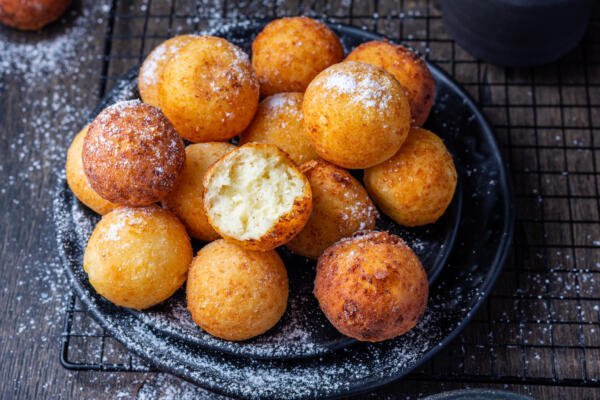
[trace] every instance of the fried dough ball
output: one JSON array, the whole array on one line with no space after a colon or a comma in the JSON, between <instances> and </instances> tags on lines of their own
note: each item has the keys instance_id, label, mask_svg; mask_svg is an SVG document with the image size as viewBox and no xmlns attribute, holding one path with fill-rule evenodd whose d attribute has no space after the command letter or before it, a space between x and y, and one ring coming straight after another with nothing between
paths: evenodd
<instances>
[{"instance_id":1,"label":"fried dough ball","mask_svg":"<svg viewBox=\"0 0 600 400\"><path fill-rule=\"evenodd\" d=\"M428 117L433 104L435 93L435 81L424 60L413 51L403 46L394 44L384 41L371 41L360 45L347 56L346 60L368 63L382 68L393 75L407 91L412 116L415 125L422 126Z\"/></svg>"},{"instance_id":2,"label":"fried dough ball","mask_svg":"<svg viewBox=\"0 0 600 400\"><path fill-rule=\"evenodd\" d=\"M225 239L252 250L267 251L284 244L301 231L310 217L312 206L312 194L309 182L284 151L271 144L249 143L231 151L214 164L204 176L204 207L210 224Z\"/></svg>"},{"instance_id":3,"label":"fried dough ball","mask_svg":"<svg viewBox=\"0 0 600 400\"><path fill-rule=\"evenodd\" d=\"M322 310L330 322L343 334L362 341L377 342L390 339L402 335L414 327L425 312L428 298L428 282L426 273L414 252L397 236L384 232L369 231L360 233L351 238L343 239L327 249L319 259L314 287L314 292Z\"/></svg>"},{"instance_id":4,"label":"fried dough ball","mask_svg":"<svg viewBox=\"0 0 600 400\"><path fill-rule=\"evenodd\" d=\"M265 98L260 104L254 119L251 124L241 136L240 143L244 144L250 142L270 143L275 145L287 153L297 165L319 158L317 154L305 133L303 126L302 107L303 93L280 93Z\"/></svg>"},{"instance_id":5,"label":"fried dough ball","mask_svg":"<svg viewBox=\"0 0 600 400\"><path fill-rule=\"evenodd\" d=\"M162 73L167 62L175 53L184 46L199 37L195 35L180 35L169 39L156 46L144 61L140 69L138 77L138 90L142 101L160 108L158 88Z\"/></svg>"},{"instance_id":6,"label":"fried dough ball","mask_svg":"<svg viewBox=\"0 0 600 400\"><path fill-rule=\"evenodd\" d=\"M193 142L225 141L241 133L250 123L257 109L259 96L259 84L247 55L236 46L223 39L210 36L200 36L180 49L166 62L158 87L161 109L173 124L180 135Z\"/></svg>"},{"instance_id":7,"label":"fried dough ball","mask_svg":"<svg viewBox=\"0 0 600 400\"><path fill-rule=\"evenodd\" d=\"M303 92L315 76L320 72L331 65L342 61L344 53L341 43L337 35L324 24L313 19L301 17L283 18L272 21L261 31L252 44L252 63L260 82L261 96L267 96L281 92Z\"/></svg>"},{"instance_id":8,"label":"fried dough ball","mask_svg":"<svg viewBox=\"0 0 600 400\"><path fill-rule=\"evenodd\" d=\"M38 30L61 17L69 6L71 2L70 0L0 0L0 22L11 27L22 30Z\"/></svg>"},{"instance_id":9,"label":"fried dough ball","mask_svg":"<svg viewBox=\"0 0 600 400\"><path fill-rule=\"evenodd\" d=\"M303 104L304 126L308 136L319 156L337 165L347 168L366 168L381 163L395 154L404 141L409 131L411 119L409 105L404 90L394 77L380 68L368 64L349 61L334 65L319 74L310 84L305 93Z\"/></svg>"},{"instance_id":10,"label":"fried dough ball","mask_svg":"<svg viewBox=\"0 0 600 400\"><path fill-rule=\"evenodd\" d=\"M184 164L185 154L183 141L169 121L158 108L138 101L127 101L117 103L103 110L91 124L84 141L82 158L85 172L91 186L100 196L114 203L130 206L142 206L151 204L164 198L173 188Z\"/></svg>"},{"instance_id":11,"label":"fried dough ball","mask_svg":"<svg viewBox=\"0 0 600 400\"><path fill-rule=\"evenodd\" d=\"M85 205L97 213L102 215L107 213L119 206L103 198L92 189L87 178L84 171L82 159L82 152L84 140L89 126L85 126L74 138L67 152L66 167L66 176L67 182L74 195Z\"/></svg>"},{"instance_id":12,"label":"fried dough ball","mask_svg":"<svg viewBox=\"0 0 600 400\"><path fill-rule=\"evenodd\" d=\"M399 152L386 162L366 170L364 176L365 186L376 204L381 208L383 212L399 224L406 226L418 226L432 223L438 220L444 213L453 198L457 182L457 174L452 157L439 137L431 132L421 128L413 128Z\"/></svg>"},{"instance_id":13,"label":"fried dough ball","mask_svg":"<svg viewBox=\"0 0 600 400\"><path fill-rule=\"evenodd\" d=\"M246 340L264 333L275 325L285 312L288 296L288 277L283 262L275 251L258 252L245 249L237 245L221 239L210 243L200 250L191 265L186 290L188 308L194 321L203 329L212 335L226 340L237 341Z\"/></svg>"},{"instance_id":14,"label":"fried dough ball","mask_svg":"<svg viewBox=\"0 0 600 400\"><path fill-rule=\"evenodd\" d=\"M203 208L203 192L204 188L202 182L204 175L210 166L224 155L236 147L228 142L210 142L190 145L186 147L186 158L183 170L175 187L163 201L163 206L174 213L186 226L189 234L193 237L205 241L211 241L220 237L209 223Z\"/></svg>"},{"instance_id":15,"label":"fried dough ball","mask_svg":"<svg viewBox=\"0 0 600 400\"><path fill-rule=\"evenodd\" d=\"M343 238L348 237L360 230L371 230L375 228L377 213L376 209L362 185L348 171L322 160L307 162L301 166L301 170L307 177L310 183L313 196L313 211L307 224L297 236L287 243L286 247L295 253L310 258L318 258L326 248Z\"/></svg>"},{"instance_id":16,"label":"fried dough ball","mask_svg":"<svg viewBox=\"0 0 600 400\"><path fill-rule=\"evenodd\" d=\"M139 208L119 208L105 215L96 226L89 240L84 255L83 268L87 272L90 283L98 293L116 305L138 309L143 309L153 306L169 298L185 281L188 269L193 257L193 251L184 226L171 213L156 206Z\"/></svg>"}]
</instances>

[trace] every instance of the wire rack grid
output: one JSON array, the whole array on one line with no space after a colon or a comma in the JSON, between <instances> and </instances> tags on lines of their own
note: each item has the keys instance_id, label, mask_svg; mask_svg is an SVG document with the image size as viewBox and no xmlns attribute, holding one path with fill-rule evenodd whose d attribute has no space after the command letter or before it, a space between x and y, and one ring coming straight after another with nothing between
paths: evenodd
<instances>
[{"instance_id":1,"label":"wire rack grid","mask_svg":"<svg viewBox=\"0 0 600 400\"><path fill-rule=\"evenodd\" d=\"M600 18L597 6L589 29L581 45L557 63L541 68L515 69L493 66L476 60L455 44L445 31L439 10L432 1L337 1L319 2L291 1L260 1L204 3L184 0L129 2L113 0L104 45L104 59L101 74L101 96L131 67L140 63L156 44L176 34L200 31L220 24L245 18L266 19L302 14L354 25L378 32L416 49L448 72L468 90L492 123L515 183L518 218L512 253L493 293L464 333L444 351L407 378L417 380L590 387L600 387L600 237L598 226L600 219ZM61 362L67 368L81 370L124 371L150 371L151 367L131 354L99 327L87 313L74 295L67 309L62 339Z\"/></svg>"}]
</instances>

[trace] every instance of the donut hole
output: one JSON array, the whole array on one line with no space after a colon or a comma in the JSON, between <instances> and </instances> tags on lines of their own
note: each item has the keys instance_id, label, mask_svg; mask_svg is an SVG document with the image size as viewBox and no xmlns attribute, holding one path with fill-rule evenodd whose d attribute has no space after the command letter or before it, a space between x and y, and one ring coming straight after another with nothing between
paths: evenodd
<instances>
[{"instance_id":1,"label":"donut hole","mask_svg":"<svg viewBox=\"0 0 600 400\"><path fill-rule=\"evenodd\" d=\"M305 196L307 183L303 176L292 167L283 153L273 145L245 146L236 150L215 165L210 181L206 183L205 204L206 211L210 219L225 234L239 240L259 239L269 232L282 219L294 211L295 205Z\"/></svg>"}]
</instances>

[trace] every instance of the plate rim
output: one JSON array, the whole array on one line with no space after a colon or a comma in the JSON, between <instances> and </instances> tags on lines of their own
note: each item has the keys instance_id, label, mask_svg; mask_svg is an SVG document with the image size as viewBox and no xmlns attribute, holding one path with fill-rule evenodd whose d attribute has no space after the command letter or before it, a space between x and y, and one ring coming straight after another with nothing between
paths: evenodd
<instances>
[{"instance_id":1,"label":"plate rim","mask_svg":"<svg viewBox=\"0 0 600 400\"><path fill-rule=\"evenodd\" d=\"M478 309L487 299L506 261L514 233L515 217L514 194L512 180L490 123L470 95L447 73L435 64L427 61L428 66L436 72L452 90L461 94L464 102L473 112L474 117L482 128L482 134L487 138L493 149L493 157L500 167L498 171L498 181L508 201L503 204L502 213L502 230L499 234L501 237L493 257L489 273L485 276L485 280L481 287L481 293L468 313L439 343L430 349L412 365L398 374L391 375L386 378L373 381L350 383L346 388L340 389L335 393L328 395L334 398L363 393L388 384L401 378L429 360L458 336L471 320ZM80 299L95 319L105 329L114 335L113 328L91 304L70 268L66 266L72 263L65 251L65 240L58 222L60 209L55 206L53 209L57 243L63 267L66 267L70 280ZM375 32L340 23L328 23L333 27L342 32L361 37L366 40L387 40L386 37ZM152 359L123 342L127 349L163 371L172 371L176 369L171 366L165 364L159 360ZM213 385L204 385L192 380L181 373L179 376L216 393L235 396L237 394ZM59 187L66 187L63 173L59 179ZM55 203L61 199L60 191L54 198ZM234 357L245 358L237 354L227 354Z\"/></svg>"}]
</instances>

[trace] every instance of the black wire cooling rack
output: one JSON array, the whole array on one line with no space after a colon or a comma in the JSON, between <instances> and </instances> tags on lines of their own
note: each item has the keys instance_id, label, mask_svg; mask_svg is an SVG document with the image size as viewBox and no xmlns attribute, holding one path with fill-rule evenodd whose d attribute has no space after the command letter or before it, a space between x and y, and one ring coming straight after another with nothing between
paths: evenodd
<instances>
[{"instance_id":1,"label":"black wire cooling rack","mask_svg":"<svg viewBox=\"0 0 600 400\"><path fill-rule=\"evenodd\" d=\"M579 47L555 64L543 68L515 69L493 66L473 59L448 36L435 3L428 1L329 1L325 2L271 1L204 4L182 0L143 2L113 0L104 45L104 59L101 77L101 96L131 67L140 63L156 44L176 34L199 31L240 19L266 19L303 14L374 30L392 39L409 45L446 70L468 90L492 123L506 159L509 163L516 189L518 217L512 253L492 295L462 335L443 352L407 378L419 380L594 387L600 387L600 226L600 18L597 7L587 34ZM62 339L61 362L66 368L80 370L125 371L151 371L150 367L131 354L97 325L73 294L67 309Z\"/></svg>"}]
</instances>

